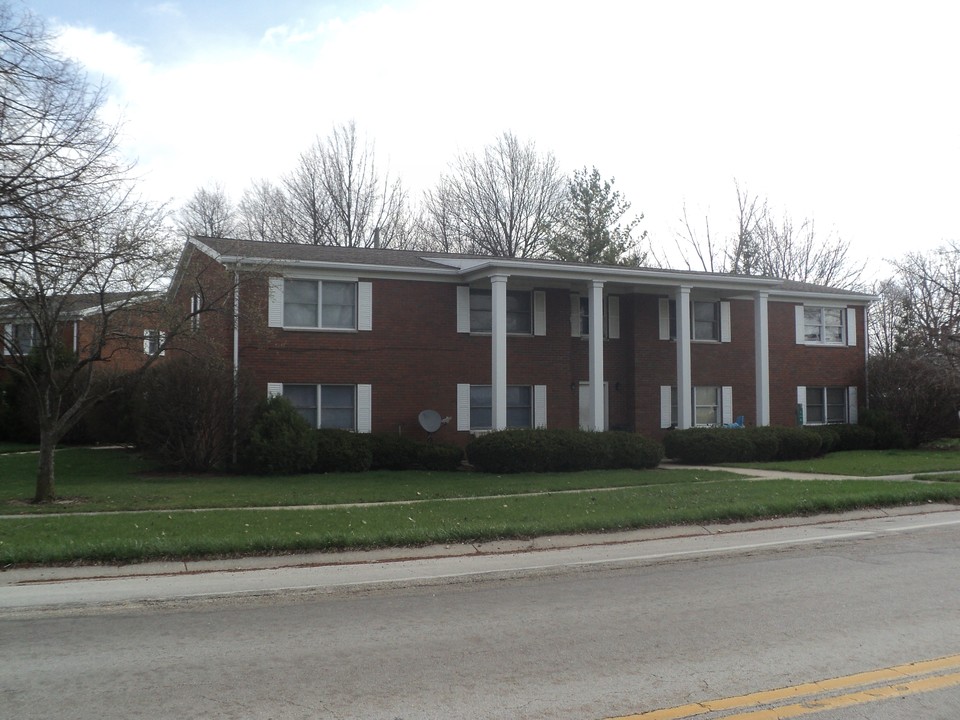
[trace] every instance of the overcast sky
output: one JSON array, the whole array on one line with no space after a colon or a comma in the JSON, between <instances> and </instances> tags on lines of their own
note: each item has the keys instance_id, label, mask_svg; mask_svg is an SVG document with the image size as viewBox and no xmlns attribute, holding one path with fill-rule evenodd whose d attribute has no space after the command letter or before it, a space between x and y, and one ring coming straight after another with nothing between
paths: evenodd
<instances>
[{"instance_id":1,"label":"overcast sky","mask_svg":"<svg viewBox=\"0 0 960 720\"><path fill-rule=\"evenodd\" d=\"M199 186L223 185L236 201L253 179L279 179L314 140L349 119L375 144L379 164L404 181L418 199L458 153L477 151L507 129L554 156L565 171L594 165L630 199L656 245L672 244L685 205L692 218L709 217L714 232L728 232L736 214L735 181L797 219L815 217L819 234L844 237L876 276L888 273L882 261L960 237L960 2L828 2L718 1L414 0L335 2L300 0L23 0L61 34L61 48L110 85L110 112L124 118L124 150L138 159L143 191L151 198L181 203Z\"/></svg>"}]
</instances>

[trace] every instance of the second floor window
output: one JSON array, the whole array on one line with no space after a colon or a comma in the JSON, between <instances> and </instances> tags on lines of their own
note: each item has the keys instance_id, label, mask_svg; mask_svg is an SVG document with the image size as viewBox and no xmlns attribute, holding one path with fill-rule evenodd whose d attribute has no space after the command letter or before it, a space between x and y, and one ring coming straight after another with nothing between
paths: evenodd
<instances>
[{"instance_id":1,"label":"second floor window","mask_svg":"<svg viewBox=\"0 0 960 720\"><path fill-rule=\"evenodd\" d=\"M288 327L350 329L357 328L357 298L356 283L351 282L286 279L283 288L284 315L283 324Z\"/></svg>"},{"instance_id":2,"label":"second floor window","mask_svg":"<svg viewBox=\"0 0 960 720\"><path fill-rule=\"evenodd\" d=\"M845 309L836 307L815 307L803 306L803 337L805 342L831 344L841 344L845 343L844 328L844 321Z\"/></svg>"},{"instance_id":3,"label":"second floor window","mask_svg":"<svg viewBox=\"0 0 960 720\"><path fill-rule=\"evenodd\" d=\"M526 291L507 291L506 306L507 333L514 334L532 334L532 312L531 293ZM492 333L492 293L488 290L478 290L470 289L470 332L485 333Z\"/></svg>"}]
</instances>

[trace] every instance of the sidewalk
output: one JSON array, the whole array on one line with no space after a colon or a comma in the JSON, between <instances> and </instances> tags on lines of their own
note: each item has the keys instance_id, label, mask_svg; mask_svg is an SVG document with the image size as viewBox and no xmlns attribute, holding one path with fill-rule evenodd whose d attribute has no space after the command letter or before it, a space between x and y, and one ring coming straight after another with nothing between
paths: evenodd
<instances>
[{"instance_id":1,"label":"sidewalk","mask_svg":"<svg viewBox=\"0 0 960 720\"><path fill-rule=\"evenodd\" d=\"M148 562L119 565L87 565L56 567L15 568L0 571L0 594L6 587L87 580L102 580L216 573L240 573L262 570L356 566L430 560L442 558L472 558L514 555L592 547L633 545L655 541L688 538L708 538L766 530L823 526L866 520L919 517L942 513L954 514L960 519L960 509L950 504L928 504L930 505L864 509L799 517L785 517L738 523L714 523L703 525L683 525L587 535L553 535L524 540L507 540L484 543L438 545L282 555L256 556L218 560Z\"/></svg>"}]
</instances>

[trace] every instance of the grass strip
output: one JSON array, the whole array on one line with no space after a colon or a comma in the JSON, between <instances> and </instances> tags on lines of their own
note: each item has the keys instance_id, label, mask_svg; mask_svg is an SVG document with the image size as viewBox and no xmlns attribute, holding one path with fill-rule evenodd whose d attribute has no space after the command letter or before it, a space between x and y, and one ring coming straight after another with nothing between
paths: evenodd
<instances>
[{"instance_id":1,"label":"grass strip","mask_svg":"<svg viewBox=\"0 0 960 720\"><path fill-rule=\"evenodd\" d=\"M36 456L0 456L0 514L32 514L101 511L297 506L456 498L615 487L626 487L740 477L730 471L672 470L629 470L507 475L500 476L477 473L388 472L348 473L275 477L239 476L175 475L150 472L150 466L134 454L119 450L66 449L56 454L57 494L72 502L37 507L24 502L33 495Z\"/></svg>"},{"instance_id":2,"label":"grass strip","mask_svg":"<svg viewBox=\"0 0 960 720\"><path fill-rule=\"evenodd\" d=\"M960 485L859 480L843 481L733 481L697 484L661 484L605 492L490 499L431 501L407 505L307 510L215 510L198 512L29 517L0 520L0 566L81 562L108 563L298 552L481 541L555 534L586 533L659 526L745 520L860 508L960 501Z\"/></svg>"},{"instance_id":3,"label":"grass strip","mask_svg":"<svg viewBox=\"0 0 960 720\"><path fill-rule=\"evenodd\" d=\"M844 475L854 477L873 477L891 475L910 475L915 473L960 471L960 452L916 449L917 450L888 450L848 451L831 453L822 457L799 461L784 461L764 463L746 463L728 464L731 466L797 472Z\"/></svg>"}]
</instances>

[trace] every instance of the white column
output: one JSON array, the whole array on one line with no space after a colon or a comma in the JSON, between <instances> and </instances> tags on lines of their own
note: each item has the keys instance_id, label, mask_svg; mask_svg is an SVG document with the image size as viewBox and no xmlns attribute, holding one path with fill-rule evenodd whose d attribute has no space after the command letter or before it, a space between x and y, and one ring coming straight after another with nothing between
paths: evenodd
<instances>
[{"instance_id":1,"label":"white column","mask_svg":"<svg viewBox=\"0 0 960 720\"><path fill-rule=\"evenodd\" d=\"M768 297L768 292L757 292L754 301L755 331L756 410L756 426L766 426L770 424L770 395Z\"/></svg>"},{"instance_id":2,"label":"white column","mask_svg":"<svg viewBox=\"0 0 960 720\"><path fill-rule=\"evenodd\" d=\"M503 275L491 276L492 294L492 369L491 387L492 401L492 424L494 430L501 430L506 428L507 424L507 354L506 350L507 330L506 310L507 300L507 276Z\"/></svg>"},{"instance_id":3,"label":"white column","mask_svg":"<svg viewBox=\"0 0 960 720\"><path fill-rule=\"evenodd\" d=\"M589 364L589 383L590 429L597 431L604 430L604 394L603 339L603 281L591 281L589 300L589 335L588 342Z\"/></svg>"},{"instance_id":4,"label":"white column","mask_svg":"<svg viewBox=\"0 0 960 720\"><path fill-rule=\"evenodd\" d=\"M691 339L690 295L691 288L687 286L681 286L676 289L675 299L676 307L677 379L677 429L687 429L693 425L692 406Z\"/></svg>"}]
</instances>

